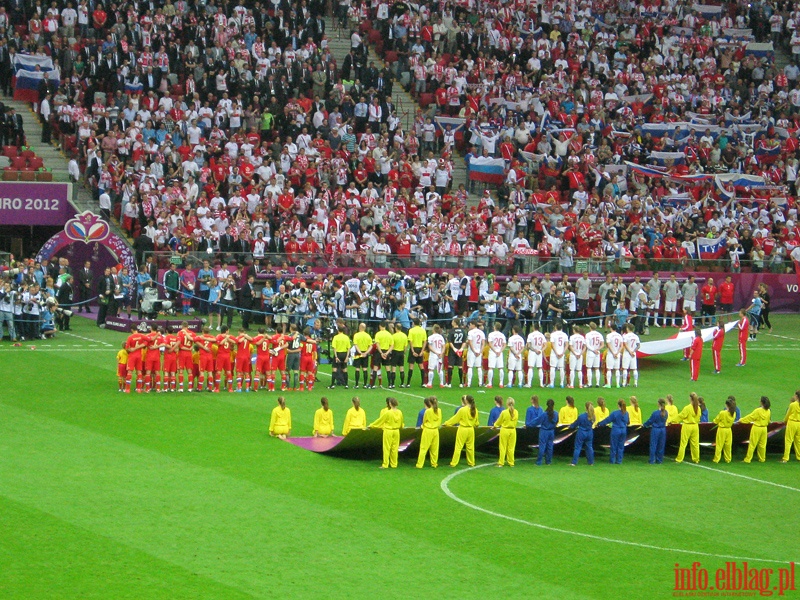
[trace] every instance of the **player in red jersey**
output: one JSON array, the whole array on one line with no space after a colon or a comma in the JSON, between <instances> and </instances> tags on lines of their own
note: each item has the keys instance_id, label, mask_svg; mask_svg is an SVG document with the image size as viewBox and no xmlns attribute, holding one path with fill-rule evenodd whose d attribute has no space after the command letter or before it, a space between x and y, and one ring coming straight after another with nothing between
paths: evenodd
<instances>
[{"instance_id":1,"label":"player in red jersey","mask_svg":"<svg viewBox=\"0 0 800 600\"><path fill-rule=\"evenodd\" d=\"M127 371L125 385L125 392L130 393L131 382L133 373L136 372L136 391L141 393L142 389L144 367L143 366L144 350L147 344L146 336L142 333L137 331L132 325L132 334L127 338L126 347L128 354Z\"/></svg>"},{"instance_id":2,"label":"player in red jersey","mask_svg":"<svg viewBox=\"0 0 800 600\"><path fill-rule=\"evenodd\" d=\"M243 328L239 328L239 335L234 338L236 346L235 372L237 387L237 392L242 392L243 383L245 391L249 392L251 388L252 356L251 349L252 338L248 336Z\"/></svg>"},{"instance_id":3,"label":"player in red jersey","mask_svg":"<svg viewBox=\"0 0 800 600\"><path fill-rule=\"evenodd\" d=\"M160 342L161 334L155 325L151 325L150 332L146 336L145 370L144 387L146 392L150 392L154 389L158 390L158 384L160 380L161 372L161 355Z\"/></svg>"},{"instance_id":4,"label":"player in red jersey","mask_svg":"<svg viewBox=\"0 0 800 600\"><path fill-rule=\"evenodd\" d=\"M269 390L274 392L276 381L281 381L281 391L286 391L287 387L286 376L286 349L291 336L280 333L275 333L271 339L271 351L272 358L270 367L271 375L271 380L268 380ZM280 379L275 379L280 372Z\"/></svg>"},{"instance_id":5,"label":"player in red jersey","mask_svg":"<svg viewBox=\"0 0 800 600\"><path fill-rule=\"evenodd\" d=\"M184 374L188 371L188 376L189 390L192 391L195 384L194 369L192 352L195 336L188 328L188 323L182 322L181 330L177 333L178 347L178 392L184 392Z\"/></svg>"},{"instance_id":6,"label":"player in red jersey","mask_svg":"<svg viewBox=\"0 0 800 600\"><path fill-rule=\"evenodd\" d=\"M316 380L318 346L317 341L312 337L310 328L306 327L303 333L304 337L301 345L300 358L300 391L304 391L306 386L309 391L313 391L313 386Z\"/></svg>"},{"instance_id":7,"label":"player in red jersey","mask_svg":"<svg viewBox=\"0 0 800 600\"><path fill-rule=\"evenodd\" d=\"M196 347L199 353L199 371L197 391L202 391L207 380L206 390L211 391L213 387L214 377L214 366L213 349L212 347L215 342L215 338L211 335L208 328L204 328L202 334L195 337Z\"/></svg>"},{"instance_id":8,"label":"player in red jersey","mask_svg":"<svg viewBox=\"0 0 800 600\"><path fill-rule=\"evenodd\" d=\"M271 336L267 334L265 328L261 327L258 331L259 335L252 338L252 342L256 347L256 360L255 373L253 379L253 389L256 391L267 384L267 380L270 373L271 365L271 355L270 351L271 345Z\"/></svg>"},{"instance_id":9,"label":"player in red jersey","mask_svg":"<svg viewBox=\"0 0 800 600\"><path fill-rule=\"evenodd\" d=\"M236 345L236 338L232 336L228 333L228 327L223 325L216 340L218 347L216 362L216 379L215 392L219 392L221 388L227 384L227 388L229 392L233 392L233 382L231 353Z\"/></svg>"},{"instance_id":10,"label":"player in red jersey","mask_svg":"<svg viewBox=\"0 0 800 600\"><path fill-rule=\"evenodd\" d=\"M741 309L739 312L739 319L737 324L738 332L738 342L740 354L740 362L735 366L745 366L747 357L747 342L749 338L750 330L750 323L745 309Z\"/></svg>"},{"instance_id":11,"label":"player in red jersey","mask_svg":"<svg viewBox=\"0 0 800 600\"><path fill-rule=\"evenodd\" d=\"M168 333L168 332L161 336L161 348L163 348L163 373L162 391L176 391L176 380L178 364L178 360L179 344L177 335Z\"/></svg>"},{"instance_id":12,"label":"player in red jersey","mask_svg":"<svg viewBox=\"0 0 800 600\"><path fill-rule=\"evenodd\" d=\"M715 373L718 374L721 372L721 351L724 343L725 331L725 323L724 318L720 317L716 327L713 332L712 347L712 351Z\"/></svg>"}]
</instances>

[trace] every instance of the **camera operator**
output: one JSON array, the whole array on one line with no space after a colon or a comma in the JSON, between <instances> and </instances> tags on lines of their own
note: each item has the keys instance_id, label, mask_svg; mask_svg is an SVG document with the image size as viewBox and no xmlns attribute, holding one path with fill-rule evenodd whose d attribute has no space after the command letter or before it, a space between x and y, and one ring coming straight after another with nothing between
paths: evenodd
<instances>
[{"instance_id":1,"label":"camera operator","mask_svg":"<svg viewBox=\"0 0 800 600\"><path fill-rule=\"evenodd\" d=\"M54 313L59 310L56 300L52 297L48 297L46 302L42 302L40 306L41 310L40 316L41 322L39 333L41 339L53 338L55 334Z\"/></svg>"},{"instance_id":2,"label":"camera operator","mask_svg":"<svg viewBox=\"0 0 800 600\"><path fill-rule=\"evenodd\" d=\"M306 320L310 309L311 297L310 293L303 280L296 289L292 290L291 295L293 306L294 317L293 321L297 324L298 330L304 329L306 325Z\"/></svg>"},{"instance_id":3,"label":"camera operator","mask_svg":"<svg viewBox=\"0 0 800 600\"><path fill-rule=\"evenodd\" d=\"M272 308L274 315L274 319L276 331L281 330L279 331L285 335L289 319L288 313L291 302L291 298L289 293L287 293L285 284L280 284L278 291L273 297L272 304Z\"/></svg>"},{"instance_id":4,"label":"camera operator","mask_svg":"<svg viewBox=\"0 0 800 600\"><path fill-rule=\"evenodd\" d=\"M44 302L38 285L34 284L26 287L22 294L23 330L22 338L27 339L43 339L40 330L40 304Z\"/></svg>"},{"instance_id":5,"label":"camera operator","mask_svg":"<svg viewBox=\"0 0 800 600\"><path fill-rule=\"evenodd\" d=\"M58 290L56 297L59 306L64 306L71 307L73 302L74 292L73 283L74 279L72 275L67 275L63 280ZM70 318L72 314L72 310L66 311L56 312L56 323L59 329L63 331L70 331Z\"/></svg>"},{"instance_id":6,"label":"camera operator","mask_svg":"<svg viewBox=\"0 0 800 600\"><path fill-rule=\"evenodd\" d=\"M8 330L9 337L12 342L16 341L18 333L14 324L14 308L16 303L17 293L10 281L5 280L0 287L0 340L3 335L3 324L5 324Z\"/></svg>"}]
</instances>

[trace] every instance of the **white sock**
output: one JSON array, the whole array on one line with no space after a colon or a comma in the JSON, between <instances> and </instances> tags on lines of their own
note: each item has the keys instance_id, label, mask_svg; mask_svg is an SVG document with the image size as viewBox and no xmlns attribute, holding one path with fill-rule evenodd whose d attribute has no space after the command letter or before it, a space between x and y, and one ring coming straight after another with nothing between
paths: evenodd
<instances>
[{"instance_id":1,"label":"white sock","mask_svg":"<svg viewBox=\"0 0 800 600\"><path fill-rule=\"evenodd\" d=\"M469 368L467 372L467 387L471 387L472 384L473 372L472 368Z\"/></svg>"},{"instance_id":2,"label":"white sock","mask_svg":"<svg viewBox=\"0 0 800 600\"><path fill-rule=\"evenodd\" d=\"M633 383L636 385L638 385L638 369L632 371Z\"/></svg>"},{"instance_id":3,"label":"white sock","mask_svg":"<svg viewBox=\"0 0 800 600\"><path fill-rule=\"evenodd\" d=\"M539 377L540 387L544 387L544 373L543 369L540 368L539 371Z\"/></svg>"},{"instance_id":4,"label":"white sock","mask_svg":"<svg viewBox=\"0 0 800 600\"><path fill-rule=\"evenodd\" d=\"M524 376L522 371L520 370L521 371L517 371L517 374L518 386L522 387L524 380Z\"/></svg>"},{"instance_id":5,"label":"white sock","mask_svg":"<svg viewBox=\"0 0 800 600\"><path fill-rule=\"evenodd\" d=\"M514 377L514 372L510 370L507 373L507 377L508 385L509 387L513 387Z\"/></svg>"},{"instance_id":6,"label":"white sock","mask_svg":"<svg viewBox=\"0 0 800 600\"><path fill-rule=\"evenodd\" d=\"M429 369L428 376L428 385L432 385L434 378L434 371L430 370Z\"/></svg>"},{"instance_id":7,"label":"white sock","mask_svg":"<svg viewBox=\"0 0 800 600\"><path fill-rule=\"evenodd\" d=\"M618 388L620 385L620 370L616 369L618 370L615 370L616 378L616 384Z\"/></svg>"},{"instance_id":8,"label":"white sock","mask_svg":"<svg viewBox=\"0 0 800 600\"><path fill-rule=\"evenodd\" d=\"M599 368L597 369L595 369L595 373L596 383L598 386L601 385L601 372Z\"/></svg>"},{"instance_id":9,"label":"white sock","mask_svg":"<svg viewBox=\"0 0 800 600\"><path fill-rule=\"evenodd\" d=\"M571 370L569 376L569 384L570 386L574 386L575 372L574 370Z\"/></svg>"},{"instance_id":10,"label":"white sock","mask_svg":"<svg viewBox=\"0 0 800 600\"><path fill-rule=\"evenodd\" d=\"M623 371L622 378L622 383L623 387L627 386L628 378L628 369L624 369Z\"/></svg>"},{"instance_id":11,"label":"white sock","mask_svg":"<svg viewBox=\"0 0 800 600\"><path fill-rule=\"evenodd\" d=\"M499 369L498 372L499 386L503 388L504 382L504 373L503 369Z\"/></svg>"},{"instance_id":12,"label":"white sock","mask_svg":"<svg viewBox=\"0 0 800 600\"><path fill-rule=\"evenodd\" d=\"M534 372L533 368L529 368L527 372L527 385L530 387L532 384L533 376L533 372Z\"/></svg>"},{"instance_id":13,"label":"white sock","mask_svg":"<svg viewBox=\"0 0 800 600\"><path fill-rule=\"evenodd\" d=\"M551 385L555 386L555 380L556 368L551 366L550 371L550 379Z\"/></svg>"},{"instance_id":14,"label":"white sock","mask_svg":"<svg viewBox=\"0 0 800 600\"><path fill-rule=\"evenodd\" d=\"M482 386L484 377L483 369L482 367L478 367L477 369L477 373L479 382L479 386Z\"/></svg>"},{"instance_id":15,"label":"white sock","mask_svg":"<svg viewBox=\"0 0 800 600\"><path fill-rule=\"evenodd\" d=\"M487 381L486 385L489 386L493 385L494 369L489 369L488 373L487 374Z\"/></svg>"},{"instance_id":16,"label":"white sock","mask_svg":"<svg viewBox=\"0 0 800 600\"><path fill-rule=\"evenodd\" d=\"M565 370L563 367L559 369L560 373L560 377L561 387L564 387L566 374Z\"/></svg>"},{"instance_id":17,"label":"white sock","mask_svg":"<svg viewBox=\"0 0 800 600\"><path fill-rule=\"evenodd\" d=\"M607 370L606 373L606 385L611 385L612 381L612 372L611 370Z\"/></svg>"}]
</instances>

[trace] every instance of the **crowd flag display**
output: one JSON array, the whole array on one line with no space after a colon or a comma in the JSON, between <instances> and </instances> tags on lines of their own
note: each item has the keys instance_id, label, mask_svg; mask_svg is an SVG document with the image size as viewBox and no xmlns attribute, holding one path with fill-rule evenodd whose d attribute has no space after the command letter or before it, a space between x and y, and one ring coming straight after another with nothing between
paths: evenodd
<instances>
[{"instance_id":1,"label":"crowd flag display","mask_svg":"<svg viewBox=\"0 0 800 600\"><path fill-rule=\"evenodd\" d=\"M717 260L723 257L726 251L727 245L727 236L724 235L717 238L700 238L696 239L698 256L700 260Z\"/></svg>"},{"instance_id":2,"label":"crowd flag display","mask_svg":"<svg viewBox=\"0 0 800 600\"><path fill-rule=\"evenodd\" d=\"M501 158L481 157L471 158L469 165L469 180L499 185L503 184L505 177L505 161Z\"/></svg>"},{"instance_id":3,"label":"crowd flag display","mask_svg":"<svg viewBox=\"0 0 800 600\"><path fill-rule=\"evenodd\" d=\"M39 89L43 80L50 77L55 72L53 62L50 57L42 55L15 54L13 65L15 76L15 82L13 98L15 100L35 103L39 101Z\"/></svg>"}]
</instances>

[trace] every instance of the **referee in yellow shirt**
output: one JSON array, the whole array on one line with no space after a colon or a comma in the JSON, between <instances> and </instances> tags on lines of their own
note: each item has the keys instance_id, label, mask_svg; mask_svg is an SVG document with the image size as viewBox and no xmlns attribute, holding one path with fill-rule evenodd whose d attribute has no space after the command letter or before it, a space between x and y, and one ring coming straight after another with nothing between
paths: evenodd
<instances>
[{"instance_id":1,"label":"referee in yellow shirt","mask_svg":"<svg viewBox=\"0 0 800 600\"><path fill-rule=\"evenodd\" d=\"M393 341L392 362L391 371L389 374L389 389L395 388L396 375L398 367L400 374L400 388L405 387L405 370L404 366L405 356L405 351L409 344L408 336L403 332L401 327L398 324L390 323L390 330L392 333Z\"/></svg>"},{"instance_id":2,"label":"referee in yellow shirt","mask_svg":"<svg viewBox=\"0 0 800 600\"><path fill-rule=\"evenodd\" d=\"M401 385L400 387L410 388L415 363L420 372L421 385L425 385L425 374L422 367L424 352L426 348L427 334L419 319L415 318L413 321L413 325L407 334L409 343L408 360L408 374L406 386Z\"/></svg>"},{"instance_id":3,"label":"referee in yellow shirt","mask_svg":"<svg viewBox=\"0 0 800 600\"><path fill-rule=\"evenodd\" d=\"M369 362L369 356L371 352L373 341L371 335L366 332L366 323L360 323L358 330L353 336L354 356L355 378L355 388L359 388L360 379L363 375L364 387L368 388Z\"/></svg>"},{"instance_id":4,"label":"referee in yellow shirt","mask_svg":"<svg viewBox=\"0 0 800 600\"><path fill-rule=\"evenodd\" d=\"M333 352L332 363L332 382L328 389L335 389L337 382L346 389L348 388L348 380L347 365L348 355L352 345L349 337L345 332L345 326L339 326L338 332L333 338L331 342L331 348Z\"/></svg>"},{"instance_id":5,"label":"referee in yellow shirt","mask_svg":"<svg viewBox=\"0 0 800 600\"><path fill-rule=\"evenodd\" d=\"M387 382L389 375L389 370L391 362L394 340L392 334L388 331L386 321L381 321L378 326L379 330L375 333L374 340L376 348L373 349L372 364L373 369L369 389L375 388L376 378L379 386L382 387L381 367L385 364L387 373Z\"/></svg>"}]
</instances>

